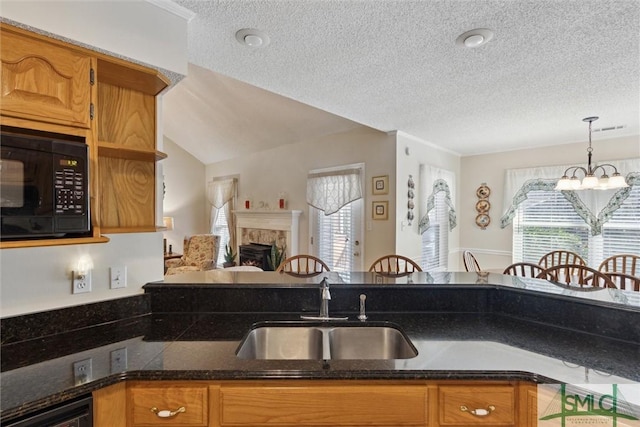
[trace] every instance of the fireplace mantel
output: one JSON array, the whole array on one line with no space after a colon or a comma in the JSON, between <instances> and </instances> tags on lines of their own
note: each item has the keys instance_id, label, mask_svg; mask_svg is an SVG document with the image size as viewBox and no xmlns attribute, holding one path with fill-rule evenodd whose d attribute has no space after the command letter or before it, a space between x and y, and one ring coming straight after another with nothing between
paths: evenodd
<instances>
[{"instance_id":1,"label":"fireplace mantel","mask_svg":"<svg viewBox=\"0 0 640 427\"><path fill-rule=\"evenodd\" d=\"M245 230L260 230L283 231L286 239L286 253L287 257L299 254L299 218L302 213L302 210L235 210L236 220L236 231L238 239L238 244L259 243L268 244L272 243L267 241L259 242L251 242L242 240Z\"/></svg>"}]
</instances>

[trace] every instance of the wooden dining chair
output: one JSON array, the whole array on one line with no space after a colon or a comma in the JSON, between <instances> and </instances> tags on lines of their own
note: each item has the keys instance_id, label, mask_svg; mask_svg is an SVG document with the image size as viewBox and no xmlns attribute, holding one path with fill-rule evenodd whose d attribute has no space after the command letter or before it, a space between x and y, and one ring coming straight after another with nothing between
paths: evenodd
<instances>
[{"instance_id":1,"label":"wooden dining chair","mask_svg":"<svg viewBox=\"0 0 640 427\"><path fill-rule=\"evenodd\" d=\"M617 272L604 272L604 274L612 280L614 284L618 289L625 290L630 290L640 292L640 277L633 276L628 274Z\"/></svg>"},{"instance_id":2,"label":"wooden dining chair","mask_svg":"<svg viewBox=\"0 0 640 427\"><path fill-rule=\"evenodd\" d=\"M561 284L571 287L586 288L616 288L614 282L605 274L587 266L578 264L559 264L543 270L537 277Z\"/></svg>"},{"instance_id":3,"label":"wooden dining chair","mask_svg":"<svg viewBox=\"0 0 640 427\"><path fill-rule=\"evenodd\" d=\"M534 263L524 262L519 262L509 265L503 272L503 274L508 275L518 276L522 277L535 278L544 270L540 265Z\"/></svg>"},{"instance_id":4,"label":"wooden dining chair","mask_svg":"<svg viewBox=\"0 0 640 427\"><path fill-rule=\"evenodd\" d=\"M472 252L468 251L464 251L463 254L463 261L465 269L468 272L480 272L482 271L480 267L478 262Z\"/></svg>"},{"instance_id":5,"label":"wooden dining chair","mask_svg":"<svg viewBox=\"0 0 640 427\"><path fill-rule=\"evenodd\" d=\"M567 265L567 264L588 266L587 265L586 261L579 255L573 252L564 250L555 250L548 253L542 256L538 263L543 269L546 269L558 265Z\"/></svg>"},{"instance_id":6,"label":"wooden dining chair","mask_svg":"<svg viewBox=\"0 0 640 427\"><path fill-rule=\"evenodd\" d=\"M416 262L409 258L401 255L392 254L390 255L386 255L379 258L373 262L369 269L370 272L376 272L384 274L397 276L406 275L415 272L421 272L422 270L420 266Z\"/></svg>"},{"instance_id":7,"label":"wooden dining chair","mask_svg":"<svg viewBox=\"0 0 640 427\"><path fill-rule=\"evenodd\" d=\"M278 272L284 272L302 276L313 276L321 273L330 271L330 270L327 264L319 258L306 254L301 254L286 258L275 271Z\"/></svg>"},{"instance_id":8,"label":"wooden dining chair","mask_svg":"<svg viewBox=\"0 0 640 427\"><path fill-rule=\"evenodd\" d=\"M640 256L632 254L619 254L606 258L600 265L598 270L605 273L610 272L623 273L631 276L640 277Z\"/></svg>"}]
</instances>

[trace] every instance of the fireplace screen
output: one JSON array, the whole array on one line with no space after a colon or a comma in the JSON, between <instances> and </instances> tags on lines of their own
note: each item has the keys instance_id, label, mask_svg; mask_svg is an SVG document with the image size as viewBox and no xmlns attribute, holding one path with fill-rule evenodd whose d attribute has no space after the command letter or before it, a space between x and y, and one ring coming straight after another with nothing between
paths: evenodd
<instances>
[{"instance_id":1,"label":"fireplace screen","mask_svg":"<svg viewBox=\"0 0 640 427\"><path fill-rule=\"evenodd\" d=\"M271 245L268 245L256 243L251 243L247 245L239 245L240 261L240 265L249 266L256 266L261 268L265 271L273 271L269 263L269 257L271 250Z\"/></svg>"}]
</instances>

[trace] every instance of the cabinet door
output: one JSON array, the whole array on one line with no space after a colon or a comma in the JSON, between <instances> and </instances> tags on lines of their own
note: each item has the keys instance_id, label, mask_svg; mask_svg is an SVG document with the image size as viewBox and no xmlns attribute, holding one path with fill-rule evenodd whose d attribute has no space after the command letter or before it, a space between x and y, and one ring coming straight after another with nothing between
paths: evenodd
<instances>
[{"instance_id":1,"label":"cabinet door","mask_svg":"<svg viewBox=\"0 0 640 427\"><path fill-rule=\"evenodd\" d=\"M91 87L90 76L92 57L48 42L12 32L3 27L0 43L1 68L0 73L1 86L0 101L3 115L11 116L46 122L63 124L86 128L90 128L90 115Z\"/></svg>"},{"instance_id":2,"label":"cabinet door","mask_svg":"<svg viewBox=\"0 0 640 427\"><path fill-rule=\"evenodd\" d=\"M473 426L477 425L498 426L514 426L516 415L516 395L514 387L510 385L441 385L438 390L439 408L439 426Z\"/></svg>"},{"instance_id":3,"label":"cabinet door","mask_svg":"<svg viewBox=\"0 0 640 427\"><path fill-rule=\"evenodd\" d=\"M342 383L334 385L301 385L223 386L219 388L219 405L218 424L213 419L211 426L249 426L253 427L268 426L427 426L427 387L419 385L351 385Z\"/></svg>"}]
</instances>

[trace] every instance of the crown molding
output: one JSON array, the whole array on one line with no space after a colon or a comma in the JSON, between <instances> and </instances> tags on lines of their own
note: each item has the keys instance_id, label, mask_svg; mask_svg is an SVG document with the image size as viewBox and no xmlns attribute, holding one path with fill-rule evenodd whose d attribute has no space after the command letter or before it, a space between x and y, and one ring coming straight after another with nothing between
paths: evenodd
<instances>
[{"instance_id":1,"label":"crown molding","mask_svg":"<svg viewBox=\"0 0 640 427\"><path fill-rule=\"evenodd\" d=\"M196 13L177 4L172 1L168 0L144 0L177 16L182 18L189 22L195 17Z\"/></svg>"}]
</instances>

